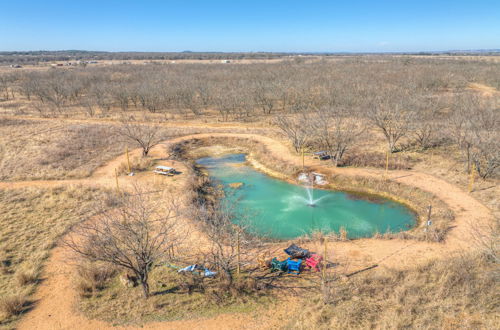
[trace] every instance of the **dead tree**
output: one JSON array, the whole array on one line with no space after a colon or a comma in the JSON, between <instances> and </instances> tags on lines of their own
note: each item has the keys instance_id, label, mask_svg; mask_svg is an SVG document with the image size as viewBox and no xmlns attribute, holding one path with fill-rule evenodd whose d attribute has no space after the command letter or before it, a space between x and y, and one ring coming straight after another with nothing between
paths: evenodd
<instances>
[{"instance_id":1,"label":"dead tree","mask_svg":"<svg viewBox=\"0 0 500 330\"><path fill-rule=\"evenodd\" d=\"M307 142L311 140L312 129L311 126L310 114L302 113L296 116L283 116L283 115L275 117L275 124L280 128L283 133L292 143L296 152L300 152Z\"/></svg>"},{"instance_id":2,"label":"dead tree","mask_svg":"<svg viewBox=\"0 0 500 330\"><path fill-rule=\"evenodd\" d=\"M392 153L396 151L396 145L400 140L408 134L411 128L412 119L414 114L408 107L409 105L403 101L404 95L398 95L395 99L391 99L387 96L383 97L376 97L368 109L367 116L370 121L382 132L388 143L388 150Z\"/></svg>"},{"instance_id":3,"label":"dead tree","mask_svg":"<svg viewBox=\"0 0 500 330\"><path fill-rule=\"evenodd\" d=\"M254 257L250 252L250 248L256 248L260 243L259 239L254 235L247 234L248 227L248 214L245 212L237 212L235 208L235 203L230 201L230 198L209 203L207 202L199 201L193 206L192 211L193 218L200 222L209 240L209 248L203 250L206 260L209 265L220 272L227 288L231 287L234 281L234 274L241 264L247 262Z\"/></svg>"},{"instance_id":4,"label":"dead tree","mask_svg":"<svg viewBox=\"0 0 500 330\"><path fill-rule=\"evenodd\" d=\"M315 114L314 121L314 137L321 148L328 152L334 165L337 166L342 159L345 153L357 140L364 131L365 129L364 123L357 118L354 117L356 113L348 113L347 110L340 108L335 109L327 108L323 108Z\"/></svg>"},{"instance_id":5,"label":"dead tree","mask_svg":"<svg viewBox=\"0 0 500 330\"><path fill-rule=\"evenodd\" d=\"M500 133L498 128L500 124L500 116L497 109L486 107L475 112L474 116L470 116L469 119L471 122L472 134L471 142L472 146L471 151L471 159L479 176L485 179L488 177L498 174L498 170L500 167Z\"/></svg>"},{"instance_id":6,"label":"dead tree","mask_svg":"<svg viewBox=\"0 0 500 330\"><path fill-rule=\"evenodd\" d=\"M177 219L179 215L179 207L175 197L170 194L163 196L156 196L137 187L132 194L118 196L119 206L112 210L107 210L103 207L99 209L98 216L75 227L68 237L64 240L64 244L86 260L104 262L131 271L137 278L142 287L145 299L150 296L149 274L155 264L168 260L170 251L181 244L182 238L187 236L182 232Z\"/></svg>"},{"instance_id":7,"label":"dead tree","mask_svg":"<svg viewBox=\"0 0 500 330\"><path fill-rule=\"evenodd\" d=\"M9 100L10 94L11 93L13 93L14 82L17 80L16 76L12 74L0 74L0 93L3 93L4 97L5 100Z\"/></svg>"},{"instance_id":8,"label":"dead tree","mask_svg":"<svg viewBox=\"0 0 500 330\"><path fill-rule=\"evenodd\" d=\"M442 126L439 120L439 103L432 101L428 101L430 102L425 102L418 113L418 117L414 116L411 124L412 128L411 130L414 143L419 146L421 150L427 149L433 146L436 142L437 138L437 134Z\"/></svg>"},{"instance_id":9,"label":"dead tree","mask_svg":"<svg viewBox=\"0 0 500 330\"><path fill-rule=\"evenodd\" d=\"M148 125L136 123L131 122L130 120L127 121L123 120L121 126L117 130L117 134L137 144L142 150L142 155L143 157L147 156L149 152L152 148L160 143L163 138L161 134L160 127L153 125Z\"/></svg>"}]
</instances>

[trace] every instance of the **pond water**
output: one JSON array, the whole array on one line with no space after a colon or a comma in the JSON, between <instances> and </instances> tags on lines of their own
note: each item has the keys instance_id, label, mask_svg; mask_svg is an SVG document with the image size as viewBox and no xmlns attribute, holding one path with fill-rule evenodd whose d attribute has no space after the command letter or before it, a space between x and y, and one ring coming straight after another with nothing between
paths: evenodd
<instances>
[{"instance_id":1,"label":"pond water","mask_svg":"<svg viewBox=\"0 0 500 330\"><path fill-rule=\"evenodd\" d=\"M291 184L268 176L245 164L246 159L244 154L231 154L220 157L207 157L198 159L197 163L205 167L213 181L218 184L222 184L226 193L224 198L230 203L236 203L236 208L239 215L235 222L244 220L250 231L258 235L276 239L292 239L316 231L330 232L334 231L338 233L340 228L344 227L347 231L349 238L369 237L377 232L384 233L388 231L395 232L407 230L416 224L414 213L401 204L385 199L368 200L345 192L317 189L307 189L303 186ZM242 183L241 187L235 188L230 187L230 183Z\"/></svg>"}]
</instances>

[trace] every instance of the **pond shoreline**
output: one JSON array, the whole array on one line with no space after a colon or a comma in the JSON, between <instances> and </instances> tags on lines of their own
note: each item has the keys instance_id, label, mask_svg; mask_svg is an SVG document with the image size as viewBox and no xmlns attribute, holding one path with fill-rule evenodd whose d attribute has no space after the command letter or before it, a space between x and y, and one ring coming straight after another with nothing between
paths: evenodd
<instances>
[{"instance_id":1,"label":"pond shoreline","mask_svg":"<svg viewBox=\"0 0 500 330\"><path fill-rule=\"evenodd\" d=\"M294 239L298 237L309 236L314 232L337 233L346 232L350 239L373 237L382 233L393 233L405 232L412 229L417 223L417 214L405 205L394 200L371 194L347 191L339 189L330 189L329 185L314 187L315 192L291 177L286 175L277 175L275 171L270 170L244 152L232 150L224 155L219 153L215 156L201 157L196 157L196 163L209 177L210 181L215 180L215 185L222 183L224 187L236 183L244 184L243 188L244 193L242 201L249 207L250 212L257 211L263 217L252 217L250 221L256 230L265 236L269 235L280 240ZM319 203L317 207L309 207L307 203L308 198L312 201ZM241 164L242 170L233 172L232 168L240 167ZM254 187L247 190L247 185Z\"/></svg>"},{"instance_id":2,"label":"pond shoreline","mask_svg":"<svg viewBox=\"0 0 500 330\"><path fill-rule=\"evenodd\" d=\"M330 184L317 188L343 192L362 199L381 198L401 204L415 215L416 223L412 228L404 231L385 233L377 233L370 238L415 240L437 242L443 242L449 229L450 223L454 218L454 212L448 208L447 204L442 201L430 192L392 180L376 178L372 175L346 175L338 172L331 168L325 167L318 171L326 175ZM300 168L273 156L265 145L248 138L232 138L208 136L196 139L183 141L174 145L178 156L186 161L192 161L202 157L213 156L211 149L215 147L217 156L232 153L243 153L247 155L249 164L257 170L271 177L297 185L295 177L300 172ZM433 218L433 225L431 233L426 230L427 206L432 204ZM314 171L314 166L308 168ZM201 154L198 149L202 149Z\"/></svg>"}]
</instances>

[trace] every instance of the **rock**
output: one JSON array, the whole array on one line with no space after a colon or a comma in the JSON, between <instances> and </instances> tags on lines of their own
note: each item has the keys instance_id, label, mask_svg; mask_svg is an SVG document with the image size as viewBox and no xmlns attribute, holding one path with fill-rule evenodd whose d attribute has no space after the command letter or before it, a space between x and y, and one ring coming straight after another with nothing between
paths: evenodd
<instances>
[{"instance_id":1,"label":"rock","mask_svg":"<svg viewBox=\"0 0 500 330\"><path fill-rule=\"evenodd\" d=\"M238 189L242 187L245 184L241 182L233 182L235 183L230 183L229 186L230 187L234 189Z\"/></svg>"}]
</instances>

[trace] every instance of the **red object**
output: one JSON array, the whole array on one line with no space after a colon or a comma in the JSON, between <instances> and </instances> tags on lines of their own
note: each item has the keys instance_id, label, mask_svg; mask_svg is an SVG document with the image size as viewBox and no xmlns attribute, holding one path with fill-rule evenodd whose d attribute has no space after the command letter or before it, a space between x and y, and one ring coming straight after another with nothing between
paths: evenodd
<instances>
[{"instance_id":1,"label":"red object","mask_svg":"<svg viewBox=\"0 0 500 330\"><path fill-rule=\"evenodd\" d=\"M306 267L307 267L312 270L313 269L314 269L319 272L322 259L322 257L316 254L312 254L311 257L307 258L305 263Z\"/></svg>"}]
</instances>

